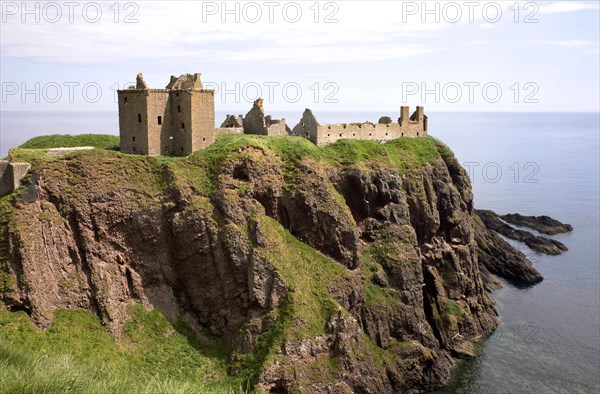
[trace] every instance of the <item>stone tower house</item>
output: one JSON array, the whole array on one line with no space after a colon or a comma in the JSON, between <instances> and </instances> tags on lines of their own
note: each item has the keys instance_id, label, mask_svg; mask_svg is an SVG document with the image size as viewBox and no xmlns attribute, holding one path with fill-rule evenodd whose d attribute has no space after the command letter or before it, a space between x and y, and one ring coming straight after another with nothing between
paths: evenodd
<instances>
[{"instance_id":1,"label":"stone tower house","mask_svg":"<svg viewBox=\"0 0 600 394\"><path fill-rule=\"evenodd\" d=\"M203 90L199 73L182 75L178 78L171 76L171 80L165 89L149 89L140 72L137 76L135 87L118 91L119 125L120 131L121 151L125 153L145 154L153 156L164 155L186 155L212 144L215 137L214 90Z\"/></svg>"}]
</instances>

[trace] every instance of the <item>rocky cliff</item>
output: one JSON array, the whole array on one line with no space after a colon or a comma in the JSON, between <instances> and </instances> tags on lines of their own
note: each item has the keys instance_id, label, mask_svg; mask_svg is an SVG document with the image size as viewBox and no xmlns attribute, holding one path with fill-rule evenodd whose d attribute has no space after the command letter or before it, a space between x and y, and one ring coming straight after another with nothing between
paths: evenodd
<instances>
[{"instance_id":1,"label":"rocky cliff","mask_svg":"<svg viewBox=\"0 0 600 394\"><path fill-rule=\"evenodd\" d=\"M92 310L117 337L129 316L129 308L135 303L160 310L171 322L186 321L200 335L218 336L231 355L230 373L247 376L249 384L268 391L345 392L379 393L428 390L445 384L456 358L474 355L473 343L493 330L499 321L488 290L497 284L480 260L480 255L499 276L515 256L506 242L499 248L486 228L473 216L473 198L468 177L449 150L434 138L402 138L384 145L367 141L342 141L322 149L301 138L264 138L253 136L221 136L213 146L182 159L134 156L99 150L74 153L62 158L20 157L34 163L27 186L0 200L0 256L2 263L2 299L10 310L25 310L38 325L48 327L56 308ZM511 265L531 265L524 259ZM519 276L522 271L511 269L509 274ZM533 274L532 284L542 278Z\"/></svg>"}]
</instances>

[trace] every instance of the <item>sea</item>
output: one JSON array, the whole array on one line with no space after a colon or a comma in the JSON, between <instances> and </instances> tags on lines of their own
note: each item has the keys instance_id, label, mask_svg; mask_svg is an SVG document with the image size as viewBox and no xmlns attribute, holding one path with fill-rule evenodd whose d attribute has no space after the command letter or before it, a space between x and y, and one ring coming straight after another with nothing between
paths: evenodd
<instances>
[{"instance_id":1,"label":"sea","mask_svg":"<svg viewBox=\"0 0 600 394\"><path fill-rule=\"evenodd\" d=\"M600 113L472 113L430 112L429 117L429 134L442 140L449 146L469 173L474 191L476 208L493 210L499 214L548 215L574 227L571 233L551 236L568 246L569 250L560 256L548 256L531 251L524 245L511 242L527 255L544 277L544 281L529 288L517 288L507 283L493 294L502 322L496 331L479 345L477 357L460 362L449 385L440 393L596 393L600 392L600 147ZM83 133L101 133L118 134L118 120L116 112L7 112L0 112L0 157L6 156L8 150L35 136L52 133L76 134ZM368 121L376 122L380 116L389 114L374 112L314 112L321 123ZM301 114L272 112L275 118L285 117L289 125L295 125ZM225 113L216 113L217 120L225 119Z\"/></svg>"}]
</instances>

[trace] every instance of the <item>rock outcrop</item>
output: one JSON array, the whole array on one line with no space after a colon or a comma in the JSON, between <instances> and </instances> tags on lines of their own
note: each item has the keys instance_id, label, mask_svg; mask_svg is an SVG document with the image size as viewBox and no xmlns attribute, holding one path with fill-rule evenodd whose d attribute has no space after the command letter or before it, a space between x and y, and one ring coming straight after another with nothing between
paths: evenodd
<instances>
[{"instance_id":1,"label":"rock outcrop","mask_svg":"<svg viewBox=\"0 0 600 394\"><path fill-rule=\"evenodd\" d=\"M488 210L477 210L477 214L488 230L492 230L511 239L522 242L532 249L538 252L550 255L557 255L569 250L565 245L558 241L544 237L534 235L530 232L524 230L516 229L502 221L499 215L492 211Z\"/></svg>"},{"instance_id":2,"label":"rock outcrop","mask_svg":"<svg viewBox=\"0 0 600 394\"><path fill-rule=\"evenodd\" d=\"M570 232L574 229L570 224L564 224L557 220L545 215L539 216L525 216L517 213L502 215L499 217L506 222L518 226L531 228L541 233L553 235Z\"/></svg>"},{"instance_id":3,"label":"rock outcrop","mask_svg":"<svg viewBox=\"0 0 600 394\"><path fill-rule=\"evenodd\" d=\"M477 216L475 219L475 239L478 245L478 257L479 263L485 267L491 273L497 275L505 279L518 286L528 286L539 282L543 280L542 276L533 266L533 265L522 252L514 248L500 236L493 231L487 229Z\"/></svg>"},{"instance_id":4,"label":"rock outcrop","mask_svg":"<svg viewBox=\"0 0 600 394\"><path fill-rule=\"evenodd\" d=\"M473 198L468 176L448 150L432 138L415 139L409 146L393 145L403 163L371 154L360 160L345 160L335 151L329 156L305 139L290 139L273 146L240 136L225 136L209 148L179 161L160 161L152 158L97 151L36 163L28 192L0 199L0 257L4 274L2 297L9 309L27 311L38 325L47 327L56 308L84 308L98 315L117 336L128 317L128 309L134 302L159 309L171 321L185 320L199 333L211 331L231 353L231 374L247 374L249 383L271 392L416 392L438 387L446 383L456 359L474 355L473 343L494 330L499 321L488 290L496 284L489 272L533 283L539 278L526 259L482 226L473 215Z\"/></svg>"}]
</instances>

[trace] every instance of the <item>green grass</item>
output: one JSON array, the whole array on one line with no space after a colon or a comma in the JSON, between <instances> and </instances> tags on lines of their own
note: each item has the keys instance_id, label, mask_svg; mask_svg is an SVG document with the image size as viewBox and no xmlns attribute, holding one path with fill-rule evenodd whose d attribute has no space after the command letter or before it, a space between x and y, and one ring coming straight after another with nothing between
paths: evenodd
<instances>
[{"instance_id":1,"label":"green grass","mask_svg":"<svg viewBox=\"0 0 600 394\"><path fill-rule=\"evenodd\" d=\"M299 241L273 219L262 215L258 220L270 244L264 247L257 247L257 253L272 264L289 289L287 298L279 308L271 312L269 316L272 322L272 327L260 336L256 349L252 354L234 354L234 369L242 371L241 376L243 381L255 383L264 366L268 365L276 359L283 356L277 354L283 341L292 341L304 339L312 339L327 332L327 325L331 320L332 315L341 308L329 293L327 286L335 282L339 288L351 282L346 280L349 273L344 267ZM337 364L337 360L330 360L332 364ZM326 374L332 371L321 371ZM243 325L239 331L245 330Z\"/></svg>"},{"instance_id":2,"label":"green grass","mask_svg":"<svg viewBox=\"0 0 600 394\"><path fill-rule=\"evenodd\" d=\"M334 164L360 164L366 166L375 163L386 165L398 168L402 172L420 166L427 163L432 163L440 158L439 143L440 142L431 137L416 138L402 137L383 144L375 141L364 141L347 139L339 140L322 148L323 154L327 161Z\"/></svg>"},{"instance_id":3,"label":"green grass","mask_svg":"<svg viewBox=\"0 0 600 394\"><path fill-rule=\"evenodd\" d=\"M34 137L18 147L21 149L45 149L65 147L71 147L90 146L102 149L106 147L113 146L119 147L120 143L119 136L115 135L101 134L61 135L57 134Z\"/></svg>"},{"instance_id":4,"label":"green grass","mask_svg":"<svg viewBox=\"0 0 600 394\"><path fill-rule=\"evenodd\" d=\"M445 316L461 316L462 314L462 309L459 304L455 301L450 299L447 299L442 308L442 315Z\"/></svg>"},{"instance_id":5,"label":"green grass","mask_svg":"<svg viewBox=\"0 0 600 394\"><path fill-rule=\"evenodd\" d=\"M160 166L167 168L190 181L196 190L204 195L210 195L218 186L218 175L227 161L248 158L256 152L265 152L263 160L271 162L274 158L278 159L288 185L294 186L303 174L301 170L305 160L320 162L330 166L347 165L360 165L368 169L375 164L398 168L402 172L453 154L444 144L432 137L416 138L403 137L383 144L374 141L340 140L321 149L305 138L297 137L272 137L252 135L223 135L217 137L215 143L186 157L159 156L147 159ZM18 148L10 150L8 158L13 161L31 162L34 166L45 162L62 160L62 157L51 157L45 154L45 149L57 147L90 146L101 148L108 146L119 146L119 137L113 135L84 134L80 135L52 135L36 137L24 143ZM138 158L144 156L119 154L118 152L94 151L84 151L68 154L67 158L89 155L112 154L124 157ZM260 153L251 157L254 162L260 162Z\"/></svg>"},{"instance_id":6,"label":"green grass","mask_svg":"<svg viewBox=\"0 0 600 394\"><path fill-rule=\"evenodd\" d=\"M9 226L14 210L13 203L14 197L10 195L6 195L0 198L0 296L11 289L14 283L14 277L10 274L9 247Z\"/></svg>"},{"instance_id":7,"label":"green grass","mask_svg":"<svg viewBox=\"0 0 600 394\"><path fill-rule=\"evenodd\" d=\"M273 245L268 249L259 251L274 265L274 267L291 289L291 301L293 305L294 321L294 328L291 333L295 339L313 338L324 333L333 313L337 311L340 306L330 295L327 286L334 283L339 287L351 284L346 279L350 274L346 268L298 240L273 219L265 216L260 219L266 232L266 236Z\"/></svg>"},{"instance_id":8,"label":"green grass","mask_svg":"<svg viewBox=\"0 0 600 394\"><path fill-rule=\"evenodd\" d=\"M184 324L173 326L157 310L147 311L140 305L132 308L132 320L126 324L121 339L115 339L100 323L98 318L85 311L57 310L51 327L45 331L38 329L23 312L7 312L3 305L0 309L0 392L21 393L41 392L48 393L81 392L114 393L126 392L155 393L231 393L243 392L242 383L227 375L228 359L217 340L203 340L201 344Z\"/></svg>"}]
</instances>

